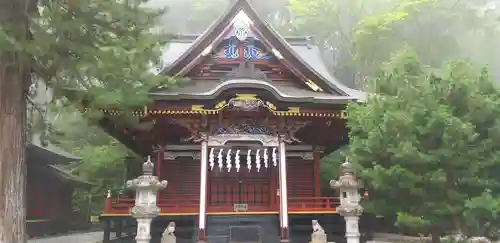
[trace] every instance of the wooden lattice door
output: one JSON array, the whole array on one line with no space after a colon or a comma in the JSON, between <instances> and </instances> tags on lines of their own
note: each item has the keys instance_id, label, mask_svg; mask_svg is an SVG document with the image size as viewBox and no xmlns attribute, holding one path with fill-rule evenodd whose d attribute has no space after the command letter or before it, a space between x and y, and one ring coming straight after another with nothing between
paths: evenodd
<instances>
[{"instance_id":1,"label":"wooden lattice door","mask_svg":"<svg viewBox=\"0 0 500 243\"><path fill-rule=\"evenodd\" d=\"M271 193L270 181L271 169L262 169L258 173L255 168L250 171L245 168L241 168L239 172L223 170L215 169L209 173L209 188L208 198L209 206L224 206L232 209L235 204L247 204L249 209L266 209L271 207L271 197L275 194Z\"/></svg>"}]
</instances>

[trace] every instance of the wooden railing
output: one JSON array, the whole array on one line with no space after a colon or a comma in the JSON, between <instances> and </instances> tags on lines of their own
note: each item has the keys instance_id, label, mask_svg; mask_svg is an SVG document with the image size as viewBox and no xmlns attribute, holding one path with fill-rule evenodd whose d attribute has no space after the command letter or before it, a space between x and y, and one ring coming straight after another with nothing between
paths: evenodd
<instances>
[{"instance_id":1,"label":"wooden railing","mask_svg":"<svg viewBox=\"0 0 500 243\"><path fill-rule=\"evenodd\" d=\"M330 211L334 210L339 205L340 199L337 197L289 197L288 200L288 207L290 212L297 211Z\"/></svg>"},{"instance_id":2,"label":"wooden railing","mask_svg":"<svg viewBox=\"0 0 500 243\"><path fill-rule=\"evenodd\" d=\"M339 204L339 197L288 197L288 208L290 213L297 212L333 212ZM199 209L199 200L187 199L182 199L182 195L178 197L181 199L176 199L160 198L158 202L158 207L160 207L162 213L198 213ZM106 199L105 212L107 214L129 214L134 204L134 199L121 196L114 198ZM279 205L254 205L248 204L248 212L279 212ZM221 205L208 205L208 213L227 212L232 212L235 204L229 203Z\"/></svg>"},{"instance_id":3,"label":"wooden railing","mask_svg":"<svg viewBox=\"0 0 500 243\"><path fill-rule=\"evenodd\" d=\"M167 213L198 213L199 209L199 199L194 200L192 199L170 199L160 198L158 202L158 206L161 210L162 212Z\"/></svg>"}]
</instances>

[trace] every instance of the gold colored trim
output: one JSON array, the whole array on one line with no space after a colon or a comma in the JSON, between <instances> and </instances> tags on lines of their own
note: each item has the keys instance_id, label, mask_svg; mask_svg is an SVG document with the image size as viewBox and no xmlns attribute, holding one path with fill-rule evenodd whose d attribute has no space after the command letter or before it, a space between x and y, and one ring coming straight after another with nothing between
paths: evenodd
<instances>
[{"instance_id":1,"label":"gold colored trim","mask_svg":"<svg viewBox=\"0 0 500 243\"><path fill-rule=\"evenodd\" d=\"M166 109L162 110L158 109L148 110L147 106L144 107L143 111L135 111L131 113L135 116L160 115L214 115L219 113L223 109L228 106L228 103L225 99L216 103L214 109L205 109L203 105L192 105L190 110L172 110ZM269 111L273 114L277 116L290 116L313 117L326 117L339 118L343 119L347 116L344 110L338 112L331 113L311 112L301 112L301 107L288 107L288 110L284 111L278 111L276 105L268 101L265 101L266 106ZM249 100L253 100L258 99L256 94L236 94L235 99L242 100L242 101ZM115 116L123 114L123 112L117 110L99 109L103 112L110 115ZM86 112L90 111L89 107L84 109Z\"/></svg>"},{"instance_id":2,"label":"gold colored trim","mask_svg":"<svg viewBox=\"0 0 500 243\"><path fill-rule=\"evenodd\" d=\"M212 45L210 45L206 47L201 53L202 56L206 56L206 55L210 54L210 53L212 50Z\"/></svg>"},{"instance_id":3,"label":"gold colored trim","mask_svg":"<svg viewBox=\"0 0 500 243\"><path fill-rule=\"evenodd\" d=\"M328 117L345 119L346 115L345 111L341 111L337 113L330 113L308 112L286 111L274 111L270 109L273 115L280 116L289 116L312 117ZM205 109L203 110L149 110L150 114L155 115L214 115L219 113L221 109ZM104 110L103 108L103 112L110 115L115 116L121 115L122 113L111 110ZM133 112L133 116L144 116L144 112Z\"/></svg>"},{"instance_id":4,"label":"gold colored trim","mask_svg":"<svg viewBox=\"0 0 500 243\"><path fill-rule=\"evenodd\" d=\"M108 214L102 214L99 216L103 217L107 217L122 216L131 216L131 214L114 214L110 213Z\"/></svg>"},{"instance_id":5,"label":"gold colored trim","mask_svg":"<svg viewBox=\"0 0 500 243\"><path fill-rule=\"evenodd\" d=\"M256 100L257 98L257 94L236 94L235 97L236 95L235 99L240 100Z\"/></svg>"},{"instance_id":6,"label":"gold colored trim","mask_svg":"<svg viewBox=\"0 0 500 243\"><path fill-rule=\"evenodd\" d=\"M51 220L47 219L35 219L31 220L26 220L26 223L37 223L44 222L48 222Z\"/></svg>"},{"instance_id":7,"label":"gold colored trim","mask_svg":"<svg viewBox=\"0 0 500 243\"><path fill-rule=\"evenodd\" d=\"M318 92L318 91L321 92L324 90L316 84L311 80L307 80L307 82L305 82L312 90Z\"/></svg>"},{"instance_id":8,"label":"gold colored trim","mask_svg":"<svg viewBox=\"0 0 500 243\"><path fill-rule=\"evenodd\" d=\"M330 210L332 211L302 211L290 212L287 214L337 214L339 213L335 210Z\"/></svg>"}]
</instances>

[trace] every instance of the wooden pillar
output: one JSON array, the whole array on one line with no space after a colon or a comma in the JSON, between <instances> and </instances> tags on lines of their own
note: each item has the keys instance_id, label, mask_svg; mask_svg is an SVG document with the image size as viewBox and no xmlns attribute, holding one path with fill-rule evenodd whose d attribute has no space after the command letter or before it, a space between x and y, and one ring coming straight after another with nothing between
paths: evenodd
<instances>
[{"instance_id":1,"label":"wooden pillar","mask_svg":"<svg viewBox=\"0 0 500 243\"><path fill-rule=\"evenodd\" d=\"M123 220L122 218L118 218L116 222L115 227L116 238L120 238L122 237L123 227Z\"/></svg>"},{"instance_id":2,"label":"wooden pillar","mask_svg":"<svg viewBox=\"0 0 500 243\"><path fill-rule=\"evenodd\" d=\"M276 174L278 170L274 168L271 161L269 166L270 174L269 172L270 184L270 206L273 210L277 208L277 206L280 206L277 203L278 194L277 193L277 185Z\"/></svg>"},{"instance_id":3,"label":"wooden pillar","mask_svg":"<svg viewBox=\"0 0 500 243\"><path fill-rule=\"evenodd\" d=\"M280 242L289 242L289 236L288 215L288 208L287 185L287 174L286 151L286 145L283 136L280 136L279 145L279 177L280 199L280 216L281 236Z\"/></svg>"},{"instance_id":4,"label":"wooden pillar","mask_svg":"<svg viewBox=\"0 0 500 243\"><path fill-rule=\"evenodd\" d=\"M161 181L161 166L163 161L164 153L164 148L162 147L160 148L159 148L156 154L156 176L157 176L159 181Z\"/></svg>"},{"instance_id":5,"label":"wooden pillar","mask_svg":"<svg viewBox=\"0 0 500 243\"><path fill-rule=\"evenodd\" d=\"M164 153L165 149L163 146L159 146L157 151L156 154L156 176L157 176L159 181L161 181L162 180L161 175L162 165L164 158ZM159 189L157 192L157 205L161 203L161 192ZM160 207L160 211L161 213L161 209Z\"/></svg>"},{"instance_id":6,"label":"wooden pillar","mask_svg":"<svg viewBox=\"0 0 500 243\"><path fill-rule=\"evenodd\" d=\"M198 232L198 242L206 242L206 198L207 182L208 160L208 144L207 137L204 133L203 135L201 143L201 147L200 164L201 162L200 171L200 195L199 210L199 214L198 225L199 223Z\"/></svg>"},{"instance_id":7,"label":"wooden pillar","mask_svg":"<svg viewBox=\"0 0 500 243\"><path fill-rule=\"evenodd\" d=\"M110 241L111 226L110 223L111 223L109 218L105 218L107 219L104 219L104 223L103 236L103 243L109 243Z\"/></svg>"}]
</instances>

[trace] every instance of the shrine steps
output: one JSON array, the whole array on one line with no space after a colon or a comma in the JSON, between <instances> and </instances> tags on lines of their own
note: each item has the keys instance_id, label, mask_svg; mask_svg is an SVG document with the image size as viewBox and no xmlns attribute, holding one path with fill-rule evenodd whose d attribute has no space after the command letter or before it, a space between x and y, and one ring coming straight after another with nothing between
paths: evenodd
<instances>
[{"instance_id":1,"label":"shrine steps","mask_svg":"<svg viewBox=\"0 0 500 243\"><path fill-rule=\"evenodd\" d=\"M258 242L259 237L261 243L274 243L279 242L279 234L280 230L279 225L279 219L278 215L209 215L207 218L207 243L229 243L230 241L247 242Z\"/></svg>"}]
</instances>

